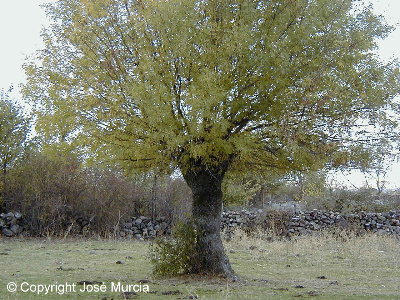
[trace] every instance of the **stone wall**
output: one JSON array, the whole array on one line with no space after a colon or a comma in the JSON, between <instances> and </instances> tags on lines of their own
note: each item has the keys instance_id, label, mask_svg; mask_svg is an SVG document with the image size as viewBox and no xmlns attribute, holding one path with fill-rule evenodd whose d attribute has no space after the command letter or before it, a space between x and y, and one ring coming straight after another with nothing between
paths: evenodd
<instances>
[{"instance_id":1,"label":"stone wall","mask_svg":"<svg viewBox=\"0 0 400 300\"><path fill-rule=\"evenodd\" d=\"M336 212L327 212L315 210L309 212L301 212L292 217L289 226L288 231L291 233L301 234L317 230L336 227L347 229L362 230L384 234L395 234L400 235L400 211L393 211L381 213L370 213L362 212L355 214L346 214L342 215Z\"/></svg>"},{"instance_id":2,"label":"stone wall","mask_svg":"<svg viewBox=\"0 0 400 300\"><path fill-rule=\"evenodd\" d=\"M310 234L317 231L335 228L353 230L357 231L374 232L381 234L395 234L400 236L400 211L393 211L382 213L369 213L363 212L356 214L341 214L337 212L331 212L316 210L305 212L279 212L275 211L267 212L260 210L243 210L239 211L229 211L223 212L221 222L221 230L228 234L233 233L237 228L248 229L259 227L263 229L270 229L281 235L295 235ZM143 239L153 238L157 236L171 233L171 224L164 218L151 221L151 218L142 217L133 218L121 224L119 237L123 237Z\"/></svg>"},{"instance_id":3,"label":"stone wall","mask_svg":"<svg viewBox=\"0 0 400 300\"><path fill-rule=\"evenodd\" d=\"M119 227L119 231L118 236L122 238L148 239L157 237L155 236L167 235L171 235L171 221L170 221L163 217L152 220L150 217L140 216L131 218L121 223Z\"/></svg>"},{"instance_id":4,"label":"stone wall","mask_svg":"<svg viewBox=\"0 0 400 300\"><path fill-rule=\"evenodd\" d=\"M392 211L381 213L372 213L362 212L354 214L341 214L337 212L314 210L306 212L278 212L274 211L270 212L241 210L234 212L224 212L222 218L222 229L229 232L239 227L246 228L256 226L266 229L276 229L279 234L288 235L294 235L309 234L316 231L335 228L369 232L375 232L381 234L395 234L400 236L400 211Z\"/></svg>"},{"instance_id":5,"label":"stone wall","mask_svg":"<svg viewBox=\"0 0 400 300\"><path fill-rule=\"evenodd\" d=\"M17 212L10 212L8 213L1 213L0 216L0 230L2 234L3 235L7 237L12 237L18 235L23 232L26 228L24 228L25 224L21 213Z\"/></svg>"},{"instance_id":6,"label":"stone wall","mask_svg":"<svg viewBox=\"0 0 400 300\"><path fill-rule=\"evenodd\" d=\"M227 211L222 213L222 219L221 230L226 233L231 234L238 228L249 229L257 227L262 229L271 230L280 235L295 235L310 234L317 231L336 228L367 232L375 232L381 234L394 234L400 236L400 210L381 213L370 213L362 212L355 214L341 214L337 212L315 210L304 212L266 211L260 210L242 210L240 211ZM136 239L150 239L158 236L171 234L171 221L163 217L152 220L151 218L143 216L128 218L117 226L117 236L121 238ZM4 214L0 214L0 229L3 236L12 237L24 233L29 236L29 228L26 228L22 215L18 212L11 212Z\"/></svg>"}]
</instances>

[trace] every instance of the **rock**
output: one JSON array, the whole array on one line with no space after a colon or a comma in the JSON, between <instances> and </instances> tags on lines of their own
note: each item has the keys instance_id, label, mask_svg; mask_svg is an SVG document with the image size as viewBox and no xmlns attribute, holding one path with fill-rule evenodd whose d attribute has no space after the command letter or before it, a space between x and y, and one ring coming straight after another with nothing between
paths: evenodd
<instances>
[{"instance_id":1,"label":"rock","mask_svg":"<svg viewBox=\"0 0 400 300\"><path fill-rule=\"evenodd\" d=\"M163 295L177 295L182 294L179 290L175 290L173 291L167 291L160 293Z\"/></svg>"},{"instance_id":2,"label":"rock","mask_svg":"<svg viewBox=\"0 0 400 300\"><path fill-rule=\"evenodd\" d=\"M125 292L121 293L121 298L124 299L132 299L137 298L138 294L134 292Z\"/></svg>"},{"instance_id":3,"label":"rock","mask_svg":"<svg viewBox=\"0 0 400 300\"><path fill-rule=\"evenodd\" d=\"M315 230L319 230L321 227L321 226L313 222L311 222L310 225L311 225L311 229Z\"/></svg>"},{"instance_id":4,"label":"rock","mask_svg":"<svg viewBox=\"0 0 400 300\"><path fill-rule=\"evenodd\" d=\"M133 225L131 222L128 222L124 224L124 228L129 229L131 229Z\"/></svg>"},{"instance_id":5,"label":"rock","mask_svg":"<svg viewBox=\"0 0 400 300\"><path fill-rule=\"evenodd\" d=\"M10 219L14 218L14 214L12 212L8 212L10 213L5 214L3 218L8 220L12 220Z\"/></svg>"},{"instance_id":6,"label":"rock","mask_svg":"<svg viewBox=\"0 0 400 300\"><path fill-rule=\"evenodd\" d=\"M140 279L142 280L138 280L138 283L144 284L151 283L151 281L147 279Z\"/></svg>"},{"instance_id":7,"label":"rock","mask_svg":"<svg viewBox=\"0 0 400 300\"><path fill-rule=\"evenodd\" d=\"M382 235L386 235L389 233L387 231L382 229L378 229L377 232L377 234Z\"/></svg>"},{"instance_id":8,"label":"rock","mask_svg":"<svg viewBox=\"0 0 400 300\"><path fill-rule=\"evenodd\" d=\"M2 231L3 235L5 235L7 237L13 237L15 235L14 232L9 229L5 228L3 228Z\"/></svg>"},{"instance_id":9,"label":"rock","mask_svg":"<svg viewBox=\"0 0 400 300\"><path fill-rule=\"evenodd\" d=\"M97 281L83 280L78 282L77 281L77 285L99 285L103 284L103 282Z\"/></svg>"},{"instance_id":10,"label":"rock","mask_svg":"<svg viewBox=\"0 0 400 300\"><path fill-rule=\"evenodd\" d=\"M15 224L11 226L10 229L14 234L18 234L22 231L20 226L17 224Z\"/></svg>"},{"instance_id":11,"label":"rock","mask_svg":"<svg viewBox=\"0 0 400 300\"><path fill-rule=\"evenodd\" d=\"M129 229L125 229L124 232L129 235L133 235L133 231Z\"/></svg>"}]
</instances>

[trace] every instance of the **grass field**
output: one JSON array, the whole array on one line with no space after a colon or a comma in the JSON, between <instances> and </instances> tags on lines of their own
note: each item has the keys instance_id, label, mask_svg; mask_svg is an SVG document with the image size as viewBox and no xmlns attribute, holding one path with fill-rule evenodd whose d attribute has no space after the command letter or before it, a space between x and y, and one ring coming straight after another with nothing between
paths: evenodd
<instances>
[{"instance_id":1,"label":"grass field","mask_svg":"<svg viewBox=\"0 0 400 300\"><path fill-rule=\"evenodd\" d=\"M41 239L26 240L4 239L0 240L0 299L101 299L105 300L130 298L131 299L303 299L400 299L400 241L394 238L372 235L339 240L328 234L317 237L306 237L288 241L274 241L268 242L260 238L249 238L240 232L231 241L224 243L232 264L240 278L239 282L228 282L222 279L198 277L184 277L164 279L153 277L149 256L150 243L146 242L111 240L83 240L79 239L67 240ZM41 285L65 285L70 283L70 291L60 295L54 290L48 294L33 292ZM96 292L80 291L83 286L76 284L81 281L94 282L100 289L103 282L105 290ZM150 293L124 293L118 289L118 282L122 286L131 285L143 290L148 286ZM18 290L14 293L8 292L6 287L9 282L15 282ZM34 291L21 292L21 285L24 290L29 289ZM76 285L75 292L72 288L72 283Z\"/></svg>"}]
</instances>

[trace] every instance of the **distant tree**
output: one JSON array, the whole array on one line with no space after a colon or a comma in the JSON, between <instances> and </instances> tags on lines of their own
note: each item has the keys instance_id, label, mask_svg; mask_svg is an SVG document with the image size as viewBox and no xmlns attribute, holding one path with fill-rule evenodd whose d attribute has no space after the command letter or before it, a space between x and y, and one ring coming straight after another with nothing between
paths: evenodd
<instances>
[{"instance_id":1,"label":"distant tree","mask_svg":"<svg viewBox=\"0 0 400 300\"><path fill-rule=\"evenodd\" d=\"M320 170L316 171L312 171L304 172L299 171L291 173L291 178L296 187L297 191L295 195L294 200L301 202L309 206L317 199L323 197L327 190L327 170Z\"/></svg>"},{"instance_id":2,"label":"distant tree","mask_svg":"<svg viewBox=\"0 0 400 300\"><path fill-rule=\"evenodd\" d=\"M231 206L252 206L263 207L266 205L267 197L270 202L270 198L283 183L286 173L284 172L280 172L276 169L269 169L262 172L256 172L252 169L244 170L238 170L234 171L232 170L225 176L222 187L223 193L223 199L224 205Z\"/></svg>"},{"instance_id":3,"label":"distant tree","mask_svg":"<svg viewBox=\"0 0 400 300\"><path fill-rule=\"evenodd\" d=\"M237 174L233 175L229 173L225 176L222 187L223 195L223 204L230 206L248 206L250 202L262 188L259 178L254 174Z\"/></svg>"},{"instance_id":4,"label":"distant tree","mask_svg":"<svg viewBox=\"0 0 400 300\"><path fill-rule=\"evenodd\" d=\"M193 219L197 232L196 246L193 255L198 258L189 272L234 275L220 239L220 219L222 203L221 185L227 171L249 168L276 168L284 170L301 170L318 169L334 159L336 164L347 162L342 157L354 146L353 129L361 118L374 123L385 122L385 110L393 105L392 99L399 91L399 75L397 62L382 63L373 51L377 47L376 39L383 38L391 31L382 18L373 14L371 7L363 7L360 1L344 0L178 0L160 1L112 0L61 0L47 6L48 14L53 20L52 26L43 34L45 47L34 62L26 66L28 81L24 88L25 97L37 106L38 130L59 139L78 142L100 159L114 160L129 168L180 170L193 193Z\"/></svg>"},{"instance_id":5,"label":"distant tree","mask_svg":"<svg viewBox=\"0 0 400 300\"><path fill-rule=\"evenodd\" d=\"M7 179L7 173L17 160L21 156L26 145L27 137L30 129L29 124L29 119L24 114L21 107L19 106L11 100L9 94L11 90L7 91L1 90L0 93L0 163L1 177L2 179L0 185L0 201L4 196L4 190L6 189Z\"/></svg>"},{"instance_id":6,"label":"distant tree","mask_svg":"<svg viewBox=\"0 0 400 300\"><path fill-rule=\"evenodd\" d=\"M364 174L366 182L366 187L370 187L369 180L372 180L373 184L379 197L386 187L387 183L387 176L389 171L399 154L397 149L396 144L389 141L379 141L377 142L371 142L366 157L362 162L360 169Z\"/></svg>"}]
</instances>

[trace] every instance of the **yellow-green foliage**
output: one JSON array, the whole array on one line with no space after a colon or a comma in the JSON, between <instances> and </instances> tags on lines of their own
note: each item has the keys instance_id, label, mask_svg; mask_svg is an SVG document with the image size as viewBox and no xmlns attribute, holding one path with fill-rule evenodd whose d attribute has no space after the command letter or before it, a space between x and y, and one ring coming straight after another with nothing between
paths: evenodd
<instances>
[{"instance_id":1,"label":"yellow-green foliage","mask_svg":"<svg viewBox=\"0 0 400 300\"><path fill-rule=\"evenodd\" d=\"M259 172L252 170L237 170L237 172L230 172L224 179L222 186L223 196L223 200L226 205L246 205L255 198L256 194L261 193L260 197L263 198L265 193L274 193L282 183L281 181L284 173L269 169L267 171Z\"/></svg>"},{"instance_id":2,"label":"yellow-green foliage","mask_svg":"<svg viewBox=\"0 0 400 300\"><path fill-rule=\"evenodd\" d=\"M0 168L2 177L3 185L0 184L0 191L5 188L5 176L6 174L16 161L22 154L26 145L27 136L29 132L29 120L23 113L22 108L12 101L9 95L9 91L0 90Z\"/></svg>"},{"instance_id":3,"label":"yellow-green foliage","mask_svg":"<svg viewBox=\"0 0 400 300\"><path fill-rule=\"evenodd\" d=\"M252 200L256 193L260 190L260 186L257 182L249 180L244 179L242 180L230 180L223 185L223 199L225 204L230 205L244 205L248 204L250 200Z\"/></svg>"},{"instance_id":4,"label":"yellow-green foliage","mask_svg":"<svg viewBox=\"0 0 400 300\"><path fill-rule=\"evenodd\" d=\"M93 1L61 0L47 6L49 15L53 20L53 26L44 33L45 50L38 56L39 64L35 61L25 66L28 82L24 88L25 97L36 105L39 131L59 141L76 142L104 160L117 159L129 165L146 168L190 168L190 162L199 157L206 166L232 160L239 169L245 166L277 167L283 169L318 168L331 159L346 156L328 156L334 152L345 152L350 143L342 141L352 137L349 130L360 117L376 122L385 120L382 108L391 105L393 97L398 93L398 66L394 61L384 65L371 51L376 47L376 40L386 36L391 29L380 17L373 15L371 8L360 8L359 1L343 0L288 0L258 1L208 0L131 1L109 0Z\"/></svg>"}]
</instances>

